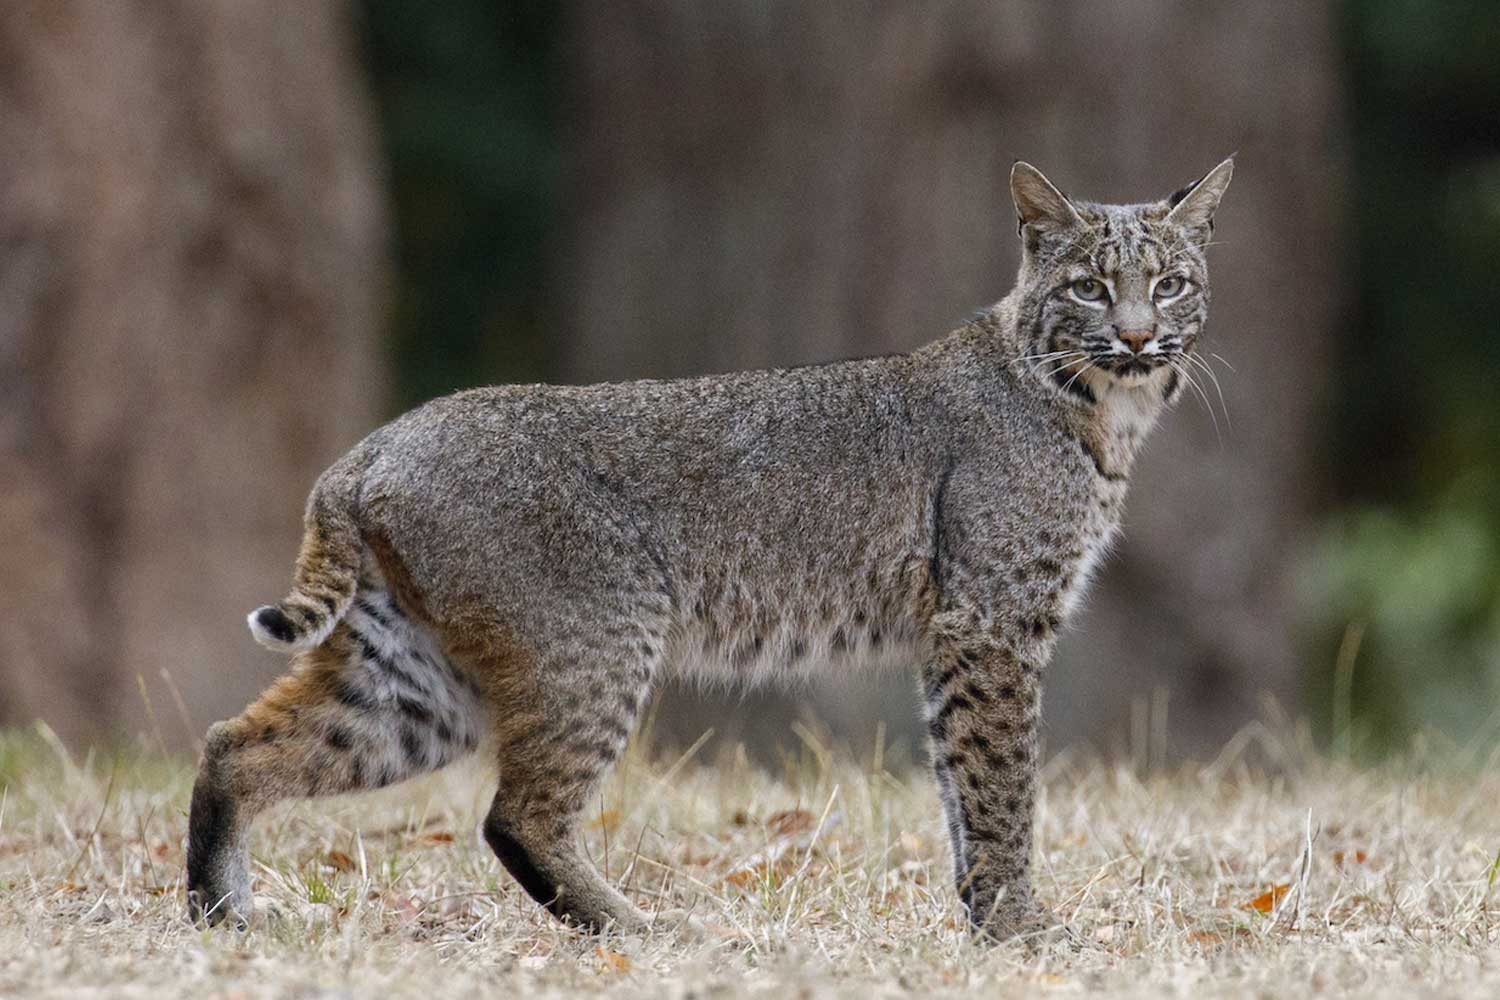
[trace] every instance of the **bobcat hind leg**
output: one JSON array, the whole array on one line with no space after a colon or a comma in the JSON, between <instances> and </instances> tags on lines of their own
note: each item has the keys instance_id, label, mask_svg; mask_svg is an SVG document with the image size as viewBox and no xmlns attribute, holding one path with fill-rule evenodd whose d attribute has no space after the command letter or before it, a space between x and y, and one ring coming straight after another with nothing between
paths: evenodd
<instances>
[{"instance_id":1,"label":"bobcat hind leg","mask_svg":"<svg viewBox=\"0 0 1500 1000\"><path fill-rule=\"evenodd\" d=\"M344 619L318 648L294 656L292 672L278 681L238 717L211 726L191 801L187 861L189 919L215 924L229 916L244 927L252 912L247 835L253 816L276 801L380 788L441 767L475 750L481 737L479 695L469 679L454 669L420 628L408 621L381 590L363 588Z\"/></svg>"},{"instance_id":2,"label":"bobcat hind leg","mask_svg":"<svg viewBox=\"0 0 1500 1000\"><path fill-rule=\"evenodd\" d=\"M592 797L626 746L636 718L649 694L655 663L650 644L613 643L596 637L578 643L582 647L544 657L511 653L508 666L495 671L518 680L495 696L500 775L499 787L483 825L484 837L509 873L531 897L564 923L598 932L607 928L641 930L653 919L601 876L579 846L580 821ZM536 664L536 669L516 670L516 663Z\"/></svg>"}]
</instances>

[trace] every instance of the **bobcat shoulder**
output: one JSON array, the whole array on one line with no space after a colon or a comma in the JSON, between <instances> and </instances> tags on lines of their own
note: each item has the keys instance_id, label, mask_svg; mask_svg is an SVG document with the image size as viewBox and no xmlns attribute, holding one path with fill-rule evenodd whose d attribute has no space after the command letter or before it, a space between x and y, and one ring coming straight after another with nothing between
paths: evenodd
<instances>
[{"instance_id":1,"label":"bobcat shoulder","mask_svg":"<svg viewBox=\"0 0 1500 1000\"><path fill-rule=\"evenodd\" d=\"M792 369L579 387L515 386L472 390L434 401L377 430L319 478L306 508L306 531L289 596L250 615L255 638L292 656L291 672L239 716L212 727L192 799L188 853L189 907L195 919L250 916L246 836L254 814L276 800L377 788L443 766L484 746L497 752L501 779L483 827L487 841L524 890L560 918L592 928L644 926L648 916L590 866L575 840L581 811L624 745L654 683L667 675L704 674L751 683L823 670L906 666L921 672L933 765L952 843L955 884L975 925L1004 936L1038 919L1028 876L1041 676L1056 636L1116 528L1134 455L1160 413L1188 387L1210 297L1203 249L1233 166L1228 161L1166 200L1127 207L1070 201L1030 165L1016 164L1010 180L1024 251L1015 289L956 332L911 354Z\"/></svg>"}]
</instances>

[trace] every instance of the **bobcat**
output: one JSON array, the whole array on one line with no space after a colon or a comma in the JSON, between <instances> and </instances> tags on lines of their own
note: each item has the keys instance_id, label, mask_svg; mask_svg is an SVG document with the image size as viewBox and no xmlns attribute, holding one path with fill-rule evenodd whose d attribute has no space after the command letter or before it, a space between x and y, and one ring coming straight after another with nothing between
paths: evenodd
<instances>
[{"instance_id":1,"label":"bobcat","mask_svg":"<svg viewBox=\"0 0 1500 1000\"><path fill-rule=\"evenodd\" d=\"M1132 460L1158 417L1187 387L1210 301L1204 250L1233 167L1231 159L1164 201L1122 207L1071 201L1030 164L1016 162L1009 178L1023 248L1015 289L950 335L910 354L779 370L577 387L513 386L473 389L431 402L375 431L322 475L310 495L292 593L248 617L260 643L292 654L292 669L239 716L211 727L191 803L186 879L192 919L246 921L252 910L246 839L252 816L275 800L385 787L487 747L500 765L500 783L482 827L488 843L525 891L560 919L589 929L646 927L651 918L597 873L575 842L581 810L623 747L658 678L690 675L746 681L887 664L919 667L932 760L951 843L956 887L974 925L1000 938L1042 926L1028 877L1041 675L1059 630L1117 529Z\"/></svg>"}]
</instances>

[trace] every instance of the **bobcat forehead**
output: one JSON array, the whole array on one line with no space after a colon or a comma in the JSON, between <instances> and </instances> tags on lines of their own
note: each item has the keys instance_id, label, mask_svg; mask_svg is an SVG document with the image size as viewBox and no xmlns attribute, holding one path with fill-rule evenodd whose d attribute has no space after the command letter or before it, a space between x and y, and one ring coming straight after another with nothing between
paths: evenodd
<instances>
[{"instance_id":1,"label":"bobcat forehead","mask_svg":"<svg viewBox=\"0 0 1500 1000\"><path fill-rule=\"evenodd\" d=\"M1028 929L1037 918L1028 873L1042 673L1054 642L1117 531L1130 471L1145 437L1181 387L1179 365L1200 338L1208 301L1203 249L1228 165L1159 204L1119 207L1071 201L1030 165L1017 164L1011 181L1024 251L1016 288L956 332L909 355L676 381L477 389L434 401L377 430L325 473L312 490L292 592L249 617L256 640L292 655L292 671L242 714L212 728L193 795L188 850L189 910L206 921L250 915L247 833L254 814L276 800L384 787L487 747L502 774L482 830L521 889L561 919L590 928L641 928L652 918L591 866L575 842L581 813L625 745L656 681L674 675L730 685L906 666L920 675L933 766L952 843L955 885L975 925L999 936Z\"/></svg>"}]
</instances>

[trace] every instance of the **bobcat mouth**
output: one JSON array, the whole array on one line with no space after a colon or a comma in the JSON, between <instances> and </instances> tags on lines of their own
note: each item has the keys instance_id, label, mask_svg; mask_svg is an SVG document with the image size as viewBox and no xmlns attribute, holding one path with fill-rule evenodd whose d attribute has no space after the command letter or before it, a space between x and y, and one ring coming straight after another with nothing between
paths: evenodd
<instances>
[{"instance_id":1,"label":"bobcat mouth","mask_svg":"<svg viewBox=\"0 0 1500 1000\"><path fill-rule=\"evenodd\" d=\"M1144 383L1164 368L1170 367L1173 354L1156 353L1148 355L1127 356L1116 353L1091 353L1084 359L1072 360L1049 374L1053 382L1064 390L1093 401L1093 390L1089 383L1090 373L1099 373L1120 383L1132 385Z\"/></svg>"},{"instance_id":2,"label":"bobcat mouth","mask_svg":"<svg viewBox=\"0 0 1500 1000\"><path fill-rule=\"evenodd\" d=\"M1149 375L1164 366L1168 361L1159 354L1149 357L1127 358L1117 361L1112 359L1106 367L1112 375L1124 376L1139 375Z\"/></svg>"},{"instance_id":3,"label":"bobcat mouth","mask_svg":"<svg viewBox=\"0 0 1500 1000\"><path fill-rule=\"evenodd\" d=\"M1185 351L1161 351L1156 354L1139 354L1133 355L1111 354L1098 358L1094 358L1094 364L1117 378L1129 381L1145 378L1173 366L1173 358L1185 358Z\"/></svg>"}]
</instances>

